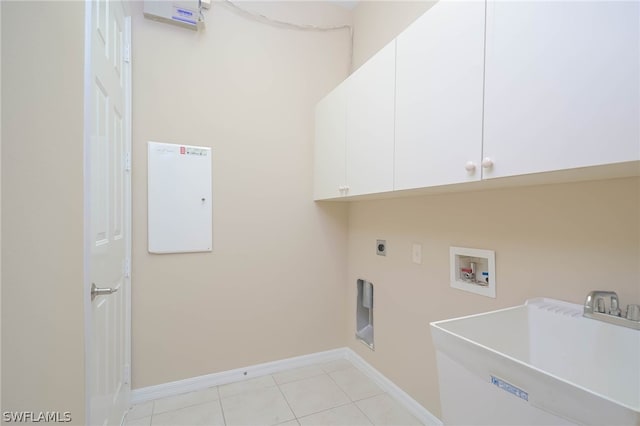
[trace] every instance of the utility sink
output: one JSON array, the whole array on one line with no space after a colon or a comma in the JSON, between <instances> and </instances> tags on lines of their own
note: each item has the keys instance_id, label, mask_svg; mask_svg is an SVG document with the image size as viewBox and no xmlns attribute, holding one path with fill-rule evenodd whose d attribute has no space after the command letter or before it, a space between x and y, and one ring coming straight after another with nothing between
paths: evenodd
<instances>
[{"instance_id":1,"label":"utility sink","mask_svg":"<svg viewBox=\"0 0 640 426\"><path fill-rule=\"evenodd\" d=\"M482 314L431 323L432 335L436 350L443 420L445 424L510 424L535 424L640 425L640 331L582 317L583 306L556 300L539 298L528 300L524 305Z\"/></svg>"}]
</instances>

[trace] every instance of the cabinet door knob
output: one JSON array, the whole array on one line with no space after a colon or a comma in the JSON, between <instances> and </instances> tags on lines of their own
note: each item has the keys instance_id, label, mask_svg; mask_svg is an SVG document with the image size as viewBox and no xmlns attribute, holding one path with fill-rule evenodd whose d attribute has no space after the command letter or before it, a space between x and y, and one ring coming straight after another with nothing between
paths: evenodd
<instances>
[{"instance_id":1,"label":"cabinet door knob","mask_svg":"<svg viewBox=\"0 0 640 426\"><path fill-rule=\"evenodd\" d=\"M485 168L491 168L494 164L490 157L485 157L482 161L482 167Z\"/></svg>"},{"instance_id":2,"label":"cabinet door knob","mask_svg":"<svg viewBox=\"0 0 640 426\"><path fill-rule=\"evenodd\" d=\"M471 173L475 171L476 169L476 165L471 161L467 161L465 165L465 169L466 171Z\"/></svg>"}]
</instances>

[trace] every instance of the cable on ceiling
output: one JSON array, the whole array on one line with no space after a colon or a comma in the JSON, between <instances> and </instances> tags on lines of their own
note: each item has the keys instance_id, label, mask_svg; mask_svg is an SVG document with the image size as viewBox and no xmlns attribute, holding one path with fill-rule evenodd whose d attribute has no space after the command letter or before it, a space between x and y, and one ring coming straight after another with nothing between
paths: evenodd
<instances>
[{"instance_id":1,"label":"cable on ceiling","mask_svg":"<svg viewBox=\"0 0 640 426\"><path fill-rule=\"evenodd\" d=\"M353 27L347 24L332 26L319 26L308 24L298 24L274 19L260 13L250 11L239 6L235 3L229 0L222 0L222 3L244 17L268 25L283 28L302 31L323 32L327 32L341 30L348 30L350 39L349 54L349 69L352 69L353 59Z\"/></svg>"}]
</instances>

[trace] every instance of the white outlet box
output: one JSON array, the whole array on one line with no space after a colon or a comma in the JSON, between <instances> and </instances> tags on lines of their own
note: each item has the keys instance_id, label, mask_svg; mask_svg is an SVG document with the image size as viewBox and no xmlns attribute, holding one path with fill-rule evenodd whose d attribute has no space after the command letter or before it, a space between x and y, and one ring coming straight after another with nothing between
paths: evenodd
<instances>
[{"instance_id":1,"label":"white outlet box","mask_svg":"<svg viewBox=\"0 0 640 426\"><path fill-rule=\"evenodd\" d=\"M412 262L416 264L422 264L422 245L417 243L413 243L412 248Z\"/></svg>"},{"instance_id":2,"label":"white outlet box","mask_svg":"<svg viewBox=\"0 0 640 426\"><path fill-rule=\"evenodd\" d=\"M492 298L496 298L495 252L490 250L485 250L469 248L454 247L450 247L450 273L451 287Z\"/></svg>"}]
</instances>

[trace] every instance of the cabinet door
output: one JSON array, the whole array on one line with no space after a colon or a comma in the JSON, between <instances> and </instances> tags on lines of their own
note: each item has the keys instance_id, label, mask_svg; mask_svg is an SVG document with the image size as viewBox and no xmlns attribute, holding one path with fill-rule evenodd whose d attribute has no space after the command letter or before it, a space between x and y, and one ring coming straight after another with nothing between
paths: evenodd
<instances>
[{"instance_id":1,"label":"cabinet door","mask_svg":"<svg viewBox=\"0 0 640 426\"><path fill-rule=\"evenodd\" d=\"M314 200L335 198L344 195L341 189L345 185L346 179L345 175L346 111L346 81L331 92L316 105L315 118L314 170Z\"/></svg>"},{"instance_id":2,"label":"cabinet door","mask_svg":"<svg viewBox=\"0 0 640 426\"><path fill-rule=\"evenodd\" d=\"M489 1L487 11L486 75L484 153L494 164L483 172L483 179L638 160L640 155L639 123L640 111L640 36L639 32L640 4L636 1L545 1L525 2Z\"/></svg>"},{"instance_id":3,"label":"cabinet door","mask_svg":"<svg viewBox=\"0 0 640 426\"><path fill-rule=\"evenodd\" d=\"M397 66L395 152L395 190L407 189L479 180L482 143L482 123L485 7L484 2L458 2L441 0L424 14L397 38Z\"/></svg>"},{"instance_id":4,"label":"cabinet door","mask_svg":"<svg viewBox=\"0 0 640 426\"><path fill-rule=\"evenodd\" d=\"M347 154L346 159L347 195L357 195L384 192L393 190L394 111L395 69L395 40L375 55L348 78L347 115Z\"/></svg>"}]
</instances>

